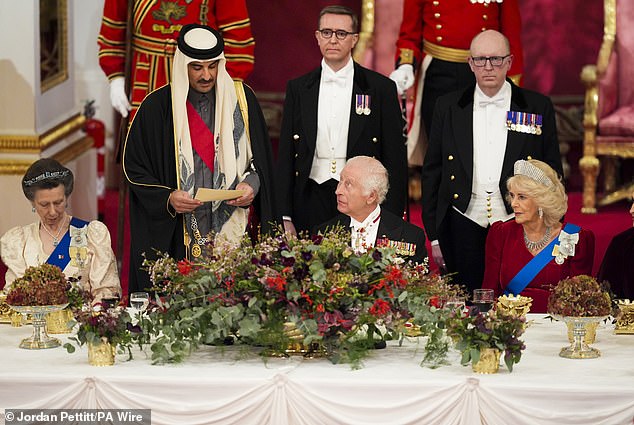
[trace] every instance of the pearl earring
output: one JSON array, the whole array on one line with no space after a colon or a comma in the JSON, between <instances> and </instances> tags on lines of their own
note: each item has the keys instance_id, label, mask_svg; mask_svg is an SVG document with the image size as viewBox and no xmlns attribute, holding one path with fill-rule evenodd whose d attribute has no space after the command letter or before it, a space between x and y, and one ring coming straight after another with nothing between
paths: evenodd
<instances>
[{"instance_id":1,"label":"pearl earring","mask_svg":"<svg viewBox=\"0 0 634 425\"><path fill-rule=\"evenodd\" d=\"M35 207L32 207L32 213L35 213Z\"/></svg>"},{"instance_id":2,"label":"pearl earring","mask_svg":"<svg viewBox=\"0 0 634 425\"><path fill-rule=\"evenodd\" d=\"M538 212L539 218L542 219L543 217L543 209L540 207L539 206Z\"/></svg>"}]
</instances>

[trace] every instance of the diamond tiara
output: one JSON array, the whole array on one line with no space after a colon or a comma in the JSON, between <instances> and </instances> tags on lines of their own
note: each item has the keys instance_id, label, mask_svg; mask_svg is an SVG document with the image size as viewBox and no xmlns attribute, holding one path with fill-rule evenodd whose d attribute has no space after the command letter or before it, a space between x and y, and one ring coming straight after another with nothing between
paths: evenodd
<instances>
[{"instance_id":1,"label":"diamond tiara","mask_svg":"<svg viewBox=\"0 0 634 425\"><path fill-rule=\"evenodd\" d=\"M522 175L530 178L548 187L553 187L553 182L547 177L543 171L531 163L525 160L519 160L514 163L514 175Z\"/></svg>"},{"instance_id":2,"label":"diamond tiara","mask_svg":"<svg viewBox=\"0 0 634 425\"><path fill-rule=\"evenodd\" d=\"M56 179L65 177L70 173L67 169L62 171L48 172L48 171L37 176L32 179L24 181L24 186L30 186L40 181L51 179Z\"/></svg>"}]
</instances>

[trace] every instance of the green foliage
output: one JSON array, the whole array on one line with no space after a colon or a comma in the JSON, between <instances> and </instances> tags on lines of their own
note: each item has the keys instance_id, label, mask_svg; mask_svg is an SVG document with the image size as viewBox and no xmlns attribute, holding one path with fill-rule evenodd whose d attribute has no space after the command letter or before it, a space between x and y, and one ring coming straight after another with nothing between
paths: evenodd
<instances>
[{"instance_id":1,"label":"green foliage","mask_svg":"<svg viewBox=\"0 0 634 425\"><path fill-rule=\"evenodd\" d=\"M263 353L284 353L285 349L299 340L307 347L320 347L334 363L347 362L358 368L378 340L398 338L408 320L415 322L429 338L426 365L441 365L447 349L444 332L437 327L447 313L430 304L430 299L445 298L460 291L439 277L428 273L426 266L404 263L395 254L394 249L384 247L372 249L364 253L355 253L349 245L349 235L340 229L329 233L327 237L298 238L287 235L266 237L253 247L246 239L239 247L218 245L212 248L211 257L203 262L176 261L165 255L160 255L158 260L145 262L156 292L161 295L142 326L145 340L153 338L152 359L155 363L180 362L203 343L213 343L229 337L243 344L262 349Z\"/></svg>"},{"instance_id":2,"label":"green foliage","mask_svg":"<svg viewBox=\"0 0 634 425\"><path fill-rule=\"evenodd\" d=\"M84 302L78 307L74 306L72 309L75 322L79 324L76 335L68 338L76 345L81 347L85 344L97 344L101 342L109 342L120 353L128 353L128 359L132 358L131 346L133 342L140 335L140 328L132 326L132 320L129 314L123 306L111 306L104 303L99 303L93 306L91 300L90 294L82 292L82 298ZM69 354L75 351L74 345L67 342L64 346Z\"/></svg>"},{"instance_id":3,"label":"green foliage","mask_svg":"<svg viewBox=\"0 0 634 425\"><path fill-rule=\"evenodd\" d=\"M504 361L509 371L512 372L514 364L520 361L522 352L525 348L523 341L519 340L525 329L526 323L523 317L511 315L501 311L496 311L487 313L478 313L472 316L466 316L459 312L452 314L446 322L448 336L454 340L456 349L462 353L461 364L465 365L470 362L477 363L480 358L480 350L487 348L496 348L504 353Z\"/></svg>"}]
</instances>

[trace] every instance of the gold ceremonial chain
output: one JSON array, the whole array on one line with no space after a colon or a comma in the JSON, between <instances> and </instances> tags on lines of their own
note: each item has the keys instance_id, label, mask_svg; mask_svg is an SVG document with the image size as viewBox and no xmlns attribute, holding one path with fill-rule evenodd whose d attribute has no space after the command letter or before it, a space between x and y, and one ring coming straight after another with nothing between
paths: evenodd
<instances>
[{"instance_id":1,"label":"gold ceremonial chain","mask_svg":"<svg viewBox=\"0 0 634 425\"><path fill-rule=\"evenodd\" d=\"M53 240L53 246L56 247L59 243L59 237L62 230L65 226L66 221L68 217L65 213L65 215L64 219L58 228L57 234L53 235L48 229L46 225L41 220L41 225L45 231Z\"/></svg>"},{"instance_id":2,"label":"gold ceremonial chain","mask_svg":"<svg viewBox=\"0 0 634 425\"><path fill-rule=\"evenodd\" d=\"M546 229L544 236L538 241L531 241L528 237L524 229L524 240L526 248L531 251L539 251L545 247L548 243L551 235L551 228L549 225Z\"/></svg>"},{"instance_id":3,"label":"gold ceremonial chain","mask_svg":"<svg viewBox=\"0 0 634 425\"><path fill-rule=\"evenodd\" d=\"M199 258L202 253L202 246L206 243L210 241L210 239L206 237L202 237L198 228L197 221L193 212L191 214L191 227L193 234L196 239L194 244L192 246L192 255Z\"/></svg>"}]
</instances>

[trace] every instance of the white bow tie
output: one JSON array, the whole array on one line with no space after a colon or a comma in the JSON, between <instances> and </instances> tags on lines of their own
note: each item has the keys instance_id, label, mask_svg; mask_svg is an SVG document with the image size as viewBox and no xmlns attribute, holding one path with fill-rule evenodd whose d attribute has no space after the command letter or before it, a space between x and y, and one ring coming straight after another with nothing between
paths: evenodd
<instances>
[{"instance_id":1,"label":"white bow tie","mask_svg":"<svg viewBox=\"0 0 634 425\"><path fill-rule=\"evenodd\" d=\"M345 86L347 79L347 75L345 74L337 75L329 74L325 74L323 80L326 83L333 83L342 87L346 87Z\"/></svg>"},{"instance_id":2,"label":"white bow tie","mask_svg":"<svg viewBox=\"0 0 634 425\"><path fill-rule=\"evenodd\" d=\"M504 105L505 99L503 98L492 98L494 99L484 100L480 100L478 103L479 107L485 107L489 105L493 105L499 107L503 107Z\"/></svg>"}]
</instances>

